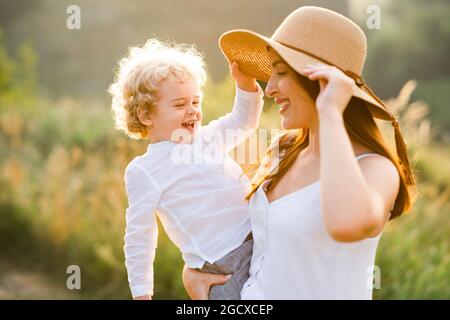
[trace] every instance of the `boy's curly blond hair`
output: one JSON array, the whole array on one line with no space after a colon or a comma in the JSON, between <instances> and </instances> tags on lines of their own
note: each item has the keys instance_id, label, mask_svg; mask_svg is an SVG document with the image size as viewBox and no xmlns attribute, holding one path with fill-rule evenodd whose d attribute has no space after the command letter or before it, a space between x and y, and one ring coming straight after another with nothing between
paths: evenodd
<instances>
[{"instance_id":1,"label":"boy's curly blond hair","mask_svg":"<svg viewBox=\"0 0 450 320\"><path fill-rule=\"evenodd\" d=\"M130 47L127 55L120 60L114 83L108 88L112 96L112 111L116 129L122 130L130 137L136 139L148 138L148 127L138 119L138 108L144 108L151 112L156 102L156 96L161 82L170 77L183 81L189 79L196 81L202 87L206 80L206 67L203 56L193 45L169 43L154 39L150 39L141 47Z\"/></svg>"}]
</instances>

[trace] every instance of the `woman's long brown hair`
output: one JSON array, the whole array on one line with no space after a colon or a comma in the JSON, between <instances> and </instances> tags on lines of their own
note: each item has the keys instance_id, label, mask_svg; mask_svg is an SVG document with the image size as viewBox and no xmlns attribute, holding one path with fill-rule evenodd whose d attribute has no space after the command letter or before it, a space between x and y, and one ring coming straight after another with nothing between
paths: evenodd
<instances>
[{"instance_id":1,"label":"woman's long brown hair","mask_svg":"<svg viewBox=\"0 0 450 320\"><path fill-rule=\"evenodd\" d=\"M400 161L408 154L399 156L399 149L395 154L385 142L381 132L373 118L369 110L366 102L356 98L352 98L343 115L345 128L349 136L352 140L357 141L379 155L387 158L395 165L400 176L400 184L399 189L394 206L391 212L390 219L393 219L410 210L414 201L415 193L415 180L411 171L409 161ZM290 130L275 138L278 142L277 148L269 148L267 152L267 159L273 159L276 155L280 159L278 164L268 172L264 173L252 184L252 188L246 198L248 201L264 181L268 181L265 190L267 192L274 189L284 175L294 163L299 153L309 145L309 128L302 128L295 130ZM311 82L301 75L297 74L298 81L306 87L311 96L316 97L319 91L317 82ZM402 152L406 154L406 146ZM314 84L314 89L310 84ZM277 155L273 154L278 151Z\"/></svg>"}]
</instances>

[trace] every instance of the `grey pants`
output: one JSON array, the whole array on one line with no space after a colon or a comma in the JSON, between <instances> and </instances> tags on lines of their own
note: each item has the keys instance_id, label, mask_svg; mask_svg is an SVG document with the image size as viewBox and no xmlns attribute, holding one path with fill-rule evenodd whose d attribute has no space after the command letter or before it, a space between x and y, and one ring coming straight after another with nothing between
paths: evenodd
<instances>
[{"instance_id":1,"label":"grey pants","mask_svg":"<svg viewBox=\"0 0 450 320\"><path fill-rule=\"evenodd\" d=\"M218 274L232 274L232 276L224 285L213 285L210 290L209 295L209 300L241 300L240 293L244 284L249 277L249 271L253 248L253 239L250 239L243 242L243 244L212 264L205 262L204 266L199 270L203 272Z\"/></svg>"}]
</instances>

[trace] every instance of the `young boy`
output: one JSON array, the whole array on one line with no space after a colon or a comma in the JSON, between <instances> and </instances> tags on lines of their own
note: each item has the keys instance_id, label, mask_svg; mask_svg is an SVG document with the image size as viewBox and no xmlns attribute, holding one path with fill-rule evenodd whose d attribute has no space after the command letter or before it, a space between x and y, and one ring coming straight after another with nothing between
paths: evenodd
<instances>
[{"instance_id":1,"label":"young boy","mask_svg":"<svg viewBox=\"0 0 450 320\"><path fill-rule=\"evenodd\" d=\"M151 299L153 292L153 263L156 249L158 229L156 219L157 213L169 237L180 250L186 266L207 272L233 274L224 285L211 287L209 299L240 299L240 290L247 279L253 244L245 197L250 183L238 165L227 153L242 142L257 128L263 104L263 94L255 79L243 74L235 62L229 67L236 84L236 94L233 110L225 116L211 122L206 126L202 126L202 87L206 80L205 65L203 58L193 46L167 44L151 38L144 46L131 48L128 56L121 60L115 83L109 88L113 98L112 108L117 128L126 132L130 137L149 140L147 152L133 159L126 168L124 178L129 205L126 211L125 260L132 296L136 299Z\"/></svg>"}]
</instances>

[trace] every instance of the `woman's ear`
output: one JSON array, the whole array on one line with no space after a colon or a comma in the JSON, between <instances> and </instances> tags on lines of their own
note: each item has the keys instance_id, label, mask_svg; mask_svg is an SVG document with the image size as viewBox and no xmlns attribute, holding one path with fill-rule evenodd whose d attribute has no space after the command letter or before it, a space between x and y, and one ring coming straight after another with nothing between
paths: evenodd
<instances>
[{"instance_id":1,"label":"woman's ear","mask_svg":"<svg viewBox=\"0 0 450 320\"><path fill-rule=\"evenodd\" d=\"M137 109L137 116L140 122L145 125L148 126L152 126L152 118L150 110L145 106L139 106Z\"/></svg>"}]
</instances>

